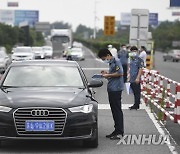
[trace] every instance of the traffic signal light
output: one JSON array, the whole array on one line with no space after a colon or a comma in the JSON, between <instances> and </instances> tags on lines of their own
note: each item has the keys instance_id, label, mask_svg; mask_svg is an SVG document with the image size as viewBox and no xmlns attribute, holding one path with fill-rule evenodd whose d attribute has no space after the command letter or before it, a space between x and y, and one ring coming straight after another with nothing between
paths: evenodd
<instances>
[{"instance_id":1,"label":"traffic signal light","mask_svg":"<svg viewBox=\"0 0 180 154\"><path fill-rule=\"evenodd\" d=\"M115 16L105 16L104 19L104 35L109 36L113 36L115 33Z\"/></svg>"}]
</instances>

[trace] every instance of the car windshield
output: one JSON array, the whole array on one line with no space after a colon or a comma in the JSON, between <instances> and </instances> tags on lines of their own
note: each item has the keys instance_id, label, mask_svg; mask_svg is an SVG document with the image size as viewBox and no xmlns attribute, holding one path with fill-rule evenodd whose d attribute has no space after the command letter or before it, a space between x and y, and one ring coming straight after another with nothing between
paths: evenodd
<instances>
[{"instance_id":1,"label":"car windshield","mask_svg":"<svg viewBox=\"0 0 180 154\"><path fill-rule=\"evenodd\" d=\"M43 50L52 50L52 48L48 47L43 47Z\"/></svg>"},{"instance_id":2,"label":"car windshield","mask_svg":"<svg viewBox=\"0 0 180 154\"><path fill-rule=\"evenodd\" d=\"M53 36L52 39L52 41L58 42L67 43L69 42L69 37L65 36Z\"/></svg>"},{"instance_id":3,"label":"car windshield","mask_svg":"<svg viewBox=\"0 0 180 154\"><path fill-rule=\"evenodd\" d=\"M31 48L17 48L13 51L16 52L32 52Z\"/></svg>"},{"instance_id":4,"label":"car windshield","mask_svg":"<svg viewBox=\"0 0 180 154\"><path fill-rule=\"evenodd\" d=\"M44 50L40 47L32 47L32 50L35 51L41 51Z\"/></svg>"},{"instance_id":5,"label":"car windshield","mask_svg":"<svg viewBox=\"0 0 180 154\"><path fill-rule=\"evenodd\" d=\"M77 67L70 67L50 66L17 66L15 67L11 67L3 83L3 86L12 87L84 87L84 85L81 76Z\"/></svg>"}]
</instances>

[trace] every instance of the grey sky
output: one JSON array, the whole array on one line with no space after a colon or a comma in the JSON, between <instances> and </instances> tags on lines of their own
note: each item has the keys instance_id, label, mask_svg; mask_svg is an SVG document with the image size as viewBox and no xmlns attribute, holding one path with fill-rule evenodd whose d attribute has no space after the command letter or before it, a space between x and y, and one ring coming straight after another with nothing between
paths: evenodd
<instances>
[{"instance_id":1,"label":"grey sky","mask_svg":"<svg viewBox=\"0 0 180 154\"><path fill-rule=\"evenodd\" d=\"M0 9L16 9L39 10L40 12L40 21L48 21L52 23L52 22L57 21L62 21L70 23L74 29L80 24L82 24L92 28L94 27L94 16L95 4L95 0L0 0ZM137 8L144 9L149 9L149 12L154 13L159 13L159 20L161 21L165 20L169 20L173 21L179 17L172 17L171 12L172 14L172 9L168 9L169 7L169 1L171 0L96 0L96 14L98 18L96 24L98 28L103 28L104 18L105 15L111 15L115 16L116 20L120 20L120 14L124 12L130 12L133 8L139 9ZM14 7L8 8L7 6L7 2L12 2L10 1L15 1L19 2L19 7ZM174 10L177 11L179 10Z\"/></svg>"}]
</instances>

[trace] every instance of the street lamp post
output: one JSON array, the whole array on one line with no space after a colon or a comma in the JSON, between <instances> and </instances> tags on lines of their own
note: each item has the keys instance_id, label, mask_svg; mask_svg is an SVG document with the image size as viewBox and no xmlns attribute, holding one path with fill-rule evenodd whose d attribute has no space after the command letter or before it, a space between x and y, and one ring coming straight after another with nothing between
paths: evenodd
<instances>
[{"instance_id":1,"label":"street lamp post","mask_svg":"<svg viewBox=\"0 0 180 154\"><path fill-rule=\"evenodd\" d=\"M94 5L94 29L93 38L96 39L96 24L97 16L97 12L96 8L98 1L95 0Z\"/></svg>"}]
</instances>

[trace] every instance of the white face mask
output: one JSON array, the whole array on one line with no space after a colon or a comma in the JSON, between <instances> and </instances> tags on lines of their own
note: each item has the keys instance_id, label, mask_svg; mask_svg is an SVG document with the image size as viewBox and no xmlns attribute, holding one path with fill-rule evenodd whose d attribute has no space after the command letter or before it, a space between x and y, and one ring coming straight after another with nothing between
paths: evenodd
<instances>
[{"instance_id":1,"label":"white face mask","mask_svg":"<svg viewBox=\"0 0 180 154\"><path fill-rule=\"evenodd\" d=\"M102 61L105 63L110 63L110 60L106 60L108 59Z\"/></svg>"},{"instance_id":2,"label":"white face mask","mask_svg":"<svg viewBox=\"0 0 180 154\"><path fill-rule=\"evenodd\" d=\"M137 54L137 52L131 52L130 55L131 57L135 57Z\"/></svg>"},{"instance_id":3,"label":"white face mask","mask_svg":"<svg viewBox=\"0 0 180 154\"><path fill-rule=\"evenodd\" d=\"M123 49L124 50L126 50L125 46Z\"/></svg>"}]
</instances>

